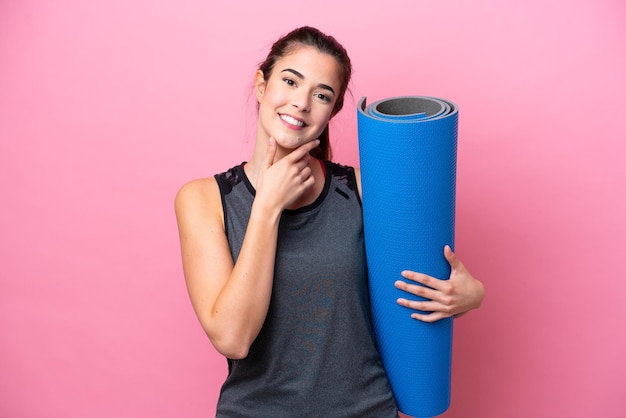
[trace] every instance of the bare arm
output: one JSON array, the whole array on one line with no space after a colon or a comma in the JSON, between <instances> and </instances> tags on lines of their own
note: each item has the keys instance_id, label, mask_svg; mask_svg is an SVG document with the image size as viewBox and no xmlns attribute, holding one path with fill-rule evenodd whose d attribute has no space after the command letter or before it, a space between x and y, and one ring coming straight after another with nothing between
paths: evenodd
<instances>
[{"instance_id":1,"label":"bare arm","mask_svg":"<svg viewBox=\"0 0 626 418\"><path fill-rule=\"evenodd\" d=\"M316 144L302 146L274 164L275 147L273 143L268 149L267 161L257 182L257 191L243 243L236 265L233 261L224 230L224 220L220 193L215 178L196 180L183 186L176 196L175 205L179 231L185 280L192 304L202 326L215 348L228 358L244 358L265 321L271 296L279 219L283 209L312 185L313 179L307 166L308 152Z\"/></svg>"}]
</instances>

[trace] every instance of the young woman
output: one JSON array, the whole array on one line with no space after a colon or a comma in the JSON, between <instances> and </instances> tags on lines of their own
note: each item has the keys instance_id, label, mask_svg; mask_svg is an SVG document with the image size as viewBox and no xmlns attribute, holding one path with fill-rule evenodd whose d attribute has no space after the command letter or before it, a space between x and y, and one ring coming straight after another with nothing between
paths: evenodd
<instances>
[{"instance_id":1,"label":"young woman","mask_svg":"<svg viewBox=\"0 0 626 418\"><path fill-rule=\"evenodd\" d=\"M213 177L191 181L182 187L175 200L186 283L193 307L213 346L228 359L229 373L221 391L217 409L217 417L397 417L398 411L376 347L371 323L365 266L359 170L330 162L329 121L341 108L351 74L351 64L345 49L334 39L309 26L294 30L277 41L256 73L255 92L259 107L255 147L249 161ZM412 284L399 280L395 285L410 297L397 300L415 320L430 321L464 313L481 305L484 292L482 284L471 276L447 246L443 251L452 268L450 279L444 281L412 271L401 272ZM424 296L428 301L410 301L412 295ZM423 316L413 310L433 312Z\"/></svg>"}]
</instances>

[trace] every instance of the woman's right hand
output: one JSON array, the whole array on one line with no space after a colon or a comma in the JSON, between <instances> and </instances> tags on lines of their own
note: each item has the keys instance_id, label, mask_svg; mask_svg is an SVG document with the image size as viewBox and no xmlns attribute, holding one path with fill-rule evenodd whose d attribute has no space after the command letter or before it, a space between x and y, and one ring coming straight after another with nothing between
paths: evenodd
<instances>
[{"instance_id":1,"label":"woman's right hand","mask_svg":"<svg viewBox=\"0 0 626 418\"><path fill-rule=\"evenodd\" d=\"M281 212L297 201L314 183L315 179L309 166L310 152L319 145L319 140L310 141L300 146L279 160L275 161L277 146L275 139L270 137L265 161L257 176L255 202L264 204Z\"/></svg>"}]
</instances>

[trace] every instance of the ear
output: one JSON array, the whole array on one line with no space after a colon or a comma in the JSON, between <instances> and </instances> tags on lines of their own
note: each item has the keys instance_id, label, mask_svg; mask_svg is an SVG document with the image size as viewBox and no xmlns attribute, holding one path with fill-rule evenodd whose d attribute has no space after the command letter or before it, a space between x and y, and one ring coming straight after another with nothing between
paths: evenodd
<instances>
[{"instance_id":1,"label":"ear","mask_svg":"<svg viewBox=\"0 0 626 418\"><path fill-rule=\"evenodd\" d=\"M257 100L257 102L260 102L264 94L266 83L263 72L261 70L257 70L255 76L255 92Z\"/></svg>"}]
</instances>

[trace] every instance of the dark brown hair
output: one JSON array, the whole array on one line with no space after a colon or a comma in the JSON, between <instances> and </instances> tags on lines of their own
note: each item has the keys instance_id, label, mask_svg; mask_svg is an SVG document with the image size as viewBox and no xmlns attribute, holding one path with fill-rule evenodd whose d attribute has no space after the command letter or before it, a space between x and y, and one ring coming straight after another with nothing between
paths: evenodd
<instances>
[{"instance_id":1,"label":"dark brown hair","mask_svg":"<svg viewBox=\"0 0 626 418\"><path fill-rule=\"evenodd\" d=\"M262 72L265 80L268 80L274 68L276 62L283 57L294 51L298 46L311 46L317 48L320 52L325 53L335 58L340 69L339 77L341 84L332 113L331 117L338 113L342 108L344 103L344 98L351 77L352 69L350 59L345 48L333 37L325 34L315 28L309 26L305 26L293 30L279 39L272 45L271 49L266 58L258 67ZM332 151L329 136L329 127L327 125L319 137L320 143L318 147L311 151L311 156L321 159L332 159Z\"/></svg>"}]
</instances>

